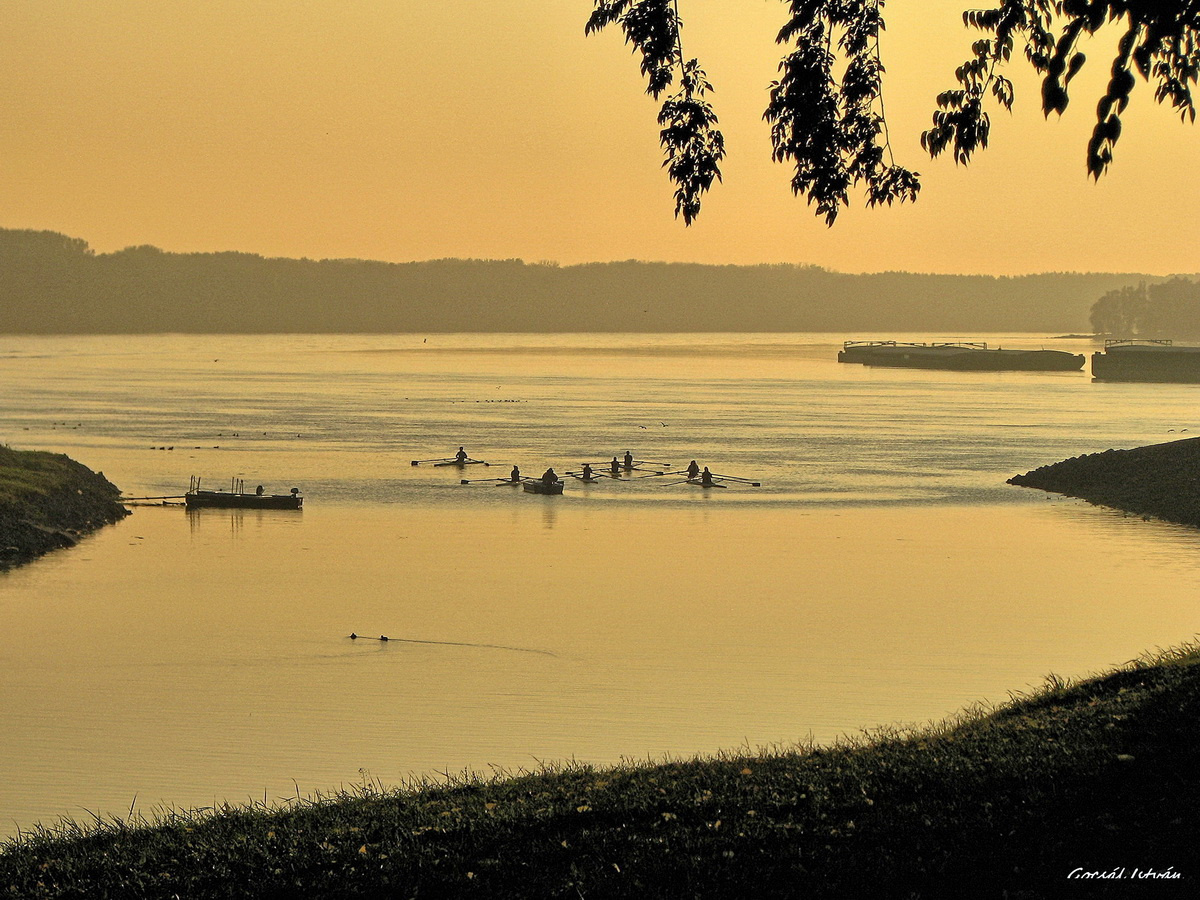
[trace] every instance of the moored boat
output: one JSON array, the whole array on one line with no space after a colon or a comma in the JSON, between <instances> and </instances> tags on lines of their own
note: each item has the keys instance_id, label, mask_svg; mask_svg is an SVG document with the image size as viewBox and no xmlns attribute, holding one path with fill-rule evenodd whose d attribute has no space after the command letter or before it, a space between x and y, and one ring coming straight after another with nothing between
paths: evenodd
<instances>
[{"instance_id":1,"label":"moored boat","mask_svg":"<svg viewBox=\"0 0 1200 900\"><path fill-rule=\"evenodd\" d=\"M298 488L292 488L289 494L266 494L264 488L260 485L252 492L245 491L244 479L232 478L229 491L201 489L201 477L192 476L188 492L183 496L186 509L207 508L255 509L282 509L297 510L302 508L303 498Z\"/></svg>"},{"instance_id":2,"label":"moored boat","mask_svg":"<svg viewBox=\"0 0 1200 900\"><path fill-rule=\"evenodd\" d=\"M1200 383L1200 346L1175 346L1171 340L1112 340L1106 341L1104 350L1095 352L1091 358L1092 375L1095 379L1109 381Z\"/></svg>"},{"instance_id":3,"label":"moored boat","mask_svg":"<svg viewBox=\"0 0 1200 900\"><path fill-rule=\"evenodd\" d=\"M302 508L303 498L298 489L292 489L291 493L283 495L272 495L242 492L202 490L197 489L188 492L183 499L187 509L202 508L265 509L284 509L297 510Z\"/></svg>"}]
</instances>

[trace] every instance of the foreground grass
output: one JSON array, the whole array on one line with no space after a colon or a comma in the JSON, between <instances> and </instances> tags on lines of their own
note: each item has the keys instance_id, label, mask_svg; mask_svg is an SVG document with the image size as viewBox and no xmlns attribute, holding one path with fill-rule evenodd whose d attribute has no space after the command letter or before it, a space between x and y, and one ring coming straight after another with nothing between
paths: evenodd
<instances>
[{"instance_id":1,"label":"foreground grass","mask_svg":"<svg viewBox=\"0 0 1200 900\"><path fill-rule=\"evenodd\" d=\"M64 455L37 451L17 451L0 444L0 569L13 566L55 549L73 545L82 535L122 518L128 513L118 501L119 490L102 476Z\"/></svg>"},{"instance_id":2,"label":"foreground grass","mask_svg":"<svg viewBox=\"0 0 1200 900\"><path fill-rule=\"evenodd\" d=\"M1042 690L993 710L977 710L921 731L888 731L830 748L814 748L602 769L579 765L496 779L471 778L390 790L373 788L271 808L228 807L214 811L162 814L156 822L98 821L36 830L0 847L0 897L490 897L937 897L1194 896L1200 879L1196 814L1200 792L1200 652L1194 644L1072 686L1052 678ZM1125 866L1125 879L1082 880L1078 873L1110 871ZM1178 874L1179 878L1141 880L1135 870Z\"/></svg>"}]
</instances>

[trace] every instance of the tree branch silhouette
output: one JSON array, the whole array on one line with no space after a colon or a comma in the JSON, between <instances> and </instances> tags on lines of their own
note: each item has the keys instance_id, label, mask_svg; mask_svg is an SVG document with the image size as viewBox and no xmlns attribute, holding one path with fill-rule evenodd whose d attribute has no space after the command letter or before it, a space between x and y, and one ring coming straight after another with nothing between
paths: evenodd
<instances>
[{"instance_id":1,"label":"tree branch silhouette","mask_svg":"<svg viewBox=\"0 0 1200 900\"><path fill-rule=\"evenodd\" d=\"M1155 101L1170 105L1189 123L1197 117L1192 91L1200 72L1200 0L1001 0L995 7L963 12L964 25L985 34L971 44L972 56L954 71L959 87L938 93L931 127L921 134L921 146L934 158L949 150L957 164L968 164L974 153L987 147L992 122L985 107L991 100L1008 111L1015 101L1014 83L998 71L1009 62L1019 39L1026 60L1041 77L1043 114L1063 114L1069 102L1069 86L1087 60L1077 48L1081 38L1108 28L1123 28L1106 90L1097 105L1097 119L1086 153L1086 171L1097 180L1111 164L1132 90L1138 79L1155 84ZM773 159L793 166L791 185L832 226L852 187L864 186L868 206L916 199L920 189L919 174L896 164L891 151L883 103L883 67L879 46L884 0L783 0L789 13L776 41L793 47L780 63L764 118L770 123ZM715 112L704 96L714 89L695 59L684 61L680 39L682 25L677 0L598 0L584 31L589 34L616 23L642 58L641 69L656 100L679 76L680 90L665 101L658 118L669 177L676 185L676 213L690 226L700 212L701 198L721 176L718 165L726 152Z\"/></svg>"}]
</instances>

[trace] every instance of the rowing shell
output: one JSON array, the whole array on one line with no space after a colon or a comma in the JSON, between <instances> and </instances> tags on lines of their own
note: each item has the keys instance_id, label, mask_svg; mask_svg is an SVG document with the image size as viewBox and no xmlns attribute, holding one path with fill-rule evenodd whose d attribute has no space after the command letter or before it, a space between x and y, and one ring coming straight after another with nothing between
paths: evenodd
<instances>
[{"instance_id":1,"label":"rowing shell","mask_svg":"<svg viewBox=\"0 0 1200 900\"><path fill-rule=\"evenodd\" d=\"M434 463L434 467L451 467L464 468L469 465L481 464L486 466L491 465L485 461L472 459L469 458L465 460L450 460Z\"/></svg>"}]
</instances>

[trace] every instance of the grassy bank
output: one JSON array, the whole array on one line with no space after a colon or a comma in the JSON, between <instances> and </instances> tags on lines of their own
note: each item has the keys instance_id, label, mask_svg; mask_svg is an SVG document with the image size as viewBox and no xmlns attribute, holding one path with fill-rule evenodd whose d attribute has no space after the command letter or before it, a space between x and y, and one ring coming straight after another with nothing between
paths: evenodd
<instances>
[{"instance_id":1,"label":"grassy bank","mask_svg":"<svg viewBox=\"0 0 1200 900\"><path fill-rule=\"evenodd\" d=\"M120 491L102 476L64 455L35 451L19 451L0 445L0 569L20 564L52 550L73 545L84 535L104 525L120 520L128 512L117 500Z\"/></svg>"},{"instance_id":2,"label":"grassy bank","mask_svg":"<svg viewBox=\"0 0 1200 900\"><path fill-rule=\"evenodd\" d=\"M1084 499L1090 502L1186 525L1200 526L1200 437L1126 450L1112 450L1084 455L1041 467L1008 480L1010 484L1033 487Z\"/></svg>"},{"instance_id":3,"label":"grassy bank","mask_svg":"<svg viewBox=\"0 0 1200 900\"><path fill-rule=\"evenodd\" d=\"M1195 815L1200 793L1200 652L1192 645L1071 686L1052 678L1043 689L993 710L977 710L917 732L887 732L832 748L809 748L607 769L578 766L491 780L473 779L388 790L373 788L271 809L232 807L207 812L162 814L155 822L100 821L41 830L9 843L0 852L0 897L564 897L951 897L1190 896L1198 889L1200 832ZM1083 878L1122 869L1121 878ZM1177 877L1142 879L1146 870Z\"/></svg>"}]
</instances>

